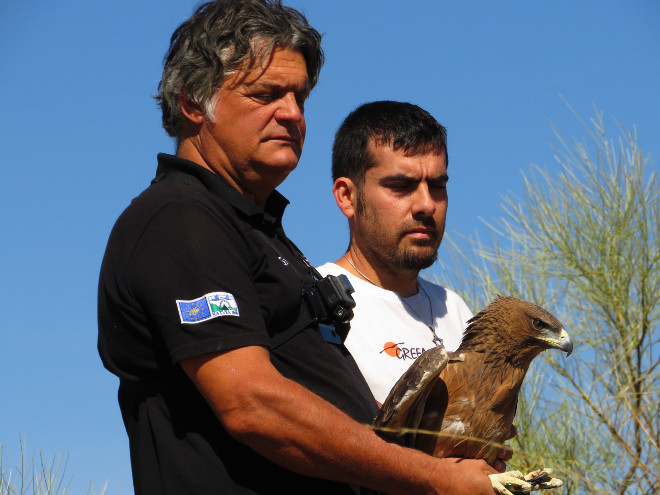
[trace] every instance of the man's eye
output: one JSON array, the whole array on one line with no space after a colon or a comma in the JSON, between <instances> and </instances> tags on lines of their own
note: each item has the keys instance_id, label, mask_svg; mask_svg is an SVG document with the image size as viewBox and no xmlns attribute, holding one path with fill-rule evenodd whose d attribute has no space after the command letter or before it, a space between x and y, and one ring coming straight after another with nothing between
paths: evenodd
<instances>
[{"instance_id":1,"label":"man's eye","mask_svg":"<svg viewBox=\"0 0 660 495\"><path fill-rule=\"evenodd\" d=\"M395 183L390 183L388 186L390 190L397 191L404 191L408 190L411 186L411 184L406 182L393 182Z\"/></svg>"},{"instance_id":2,"label":"man's eye","mask_svg":"<svg viewBox=\"0 0 660 495\"><path fill-rule=\"evenodd\" d=\"M277 95L270 93L262 93L258 94L252 95L252 98L261 102L265 103L269 103L277 99Z\"/></svg>"}]
</instances>

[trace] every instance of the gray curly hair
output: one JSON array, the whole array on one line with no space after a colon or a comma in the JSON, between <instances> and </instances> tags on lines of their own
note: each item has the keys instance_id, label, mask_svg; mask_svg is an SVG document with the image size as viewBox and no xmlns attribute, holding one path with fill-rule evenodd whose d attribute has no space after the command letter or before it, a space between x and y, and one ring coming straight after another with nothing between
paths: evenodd
<instances>
[{"instance_id":1,"label":"gray curly hair","mask_svg":"<svg viewBox=\"0 0 660 495\"><path fill-rule=\"evenodd\" d=\"M169 49L164 60L164 69L156 99L162 111L163 127L170 136L179 138L186 120L180 108L179 97L180 91L191 102L200 106L208 118L212 120L215 107L214 94L226 78L245 62L247 67L255 67L268 58L275 48L288 48L300 52L305 60L311 89L316 84L323 61L320 33L310 26L304 15L292 8L283 6L280 0L216 0L200 5L191 17L178 27L172 36Z\"/></svg>"}]
</instances>

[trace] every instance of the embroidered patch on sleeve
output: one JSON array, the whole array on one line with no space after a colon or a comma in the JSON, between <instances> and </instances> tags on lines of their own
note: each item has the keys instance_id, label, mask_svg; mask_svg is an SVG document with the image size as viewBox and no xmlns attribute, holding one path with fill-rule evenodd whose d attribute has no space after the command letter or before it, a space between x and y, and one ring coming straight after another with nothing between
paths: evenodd
<instances>
[{"instance_id":1,"label":"embroidered patch on sleeve","mask_svg":"<svg viewBox=\"0 0 660 495\"><path fill-rule=\"evenodd\" d=\"M222 316L239 316L239 310L235 298L231 293L221 292L212 292L194 300L176 300L177 308L181 319L181 323L194 324L214 318Z\"/></svg>"}]
</instances>

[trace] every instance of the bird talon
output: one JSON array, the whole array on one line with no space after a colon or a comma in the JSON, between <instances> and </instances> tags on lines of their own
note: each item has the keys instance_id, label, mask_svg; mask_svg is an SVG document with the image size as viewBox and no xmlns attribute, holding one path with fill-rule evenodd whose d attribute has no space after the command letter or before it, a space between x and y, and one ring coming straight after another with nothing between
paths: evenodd
<instances>
[{"instance_id":1,"label":"bird talon","mask_svg":"<svg viewBox=\"0 0 660 495\"><path fill-rule=\"evenodd\" d=\"M539 469L532 471L525 475L525 480L530 481L536 478L542 479L542 475L546 476L550 476L553 472L554 471L550 468L541 468L543 469Z\"/></svg>"},{"instance_id":2,"label":"bird talon","mask_svg":"<svg viewBox=\"0 0 660 495\"><path fill-rule=\"evenodd\" d=\"M563 481L559 479L551 477L553 471L550 467L536 470L530 472L523 477L523 479L532 485L532 491L551 489L559 487L563 485Z\"/></svg>"},{"instance_id":3,"label":"bird talon","mask_svg":"<svg viewBox=\"0 0 660 495\"><path fill-rule=\"evenodd\" d=\"M495 492L500 495L509 495L530 493L534 486L525 480L523 474L519 471L508 471L508 472L489 475L491 479L491 483Z\"/></svg>"},{"instance_id":4,"label":"bird talon","mask_svg":"<svg viewBox=\"0 0 660 495\"><path fill-rule=\"evenodd\" d=\"M499 495L514 495L527 494L536 491L556 488L562 486L563 482L559 479L555 478L551 478L552 469L545 468L536 470L524 475L519 471L510 471L503 473L489 475L494 491Z\"/></svg>"},{"instance_id":5,"label":"bird talon","mask_svg":"<svg viewBox=\"0 0 660 495\"><path fill-rule=\"evenodd\" d=\"M563 485L563 481L559 479L555 478L551 478L549 481L541 483L538 485L540 489L551 489L560 487Z\"/></svg>"}]
</instances>

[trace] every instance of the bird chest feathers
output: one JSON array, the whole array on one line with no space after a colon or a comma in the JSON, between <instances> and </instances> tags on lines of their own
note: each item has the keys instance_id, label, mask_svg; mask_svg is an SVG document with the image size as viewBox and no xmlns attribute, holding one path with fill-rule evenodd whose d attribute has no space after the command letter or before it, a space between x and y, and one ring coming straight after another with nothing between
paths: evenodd
<instances>
[{"instance_id":1,"label":"bird chest feathers","mask_svg":"<svg viewBox=\"0 0 660 495\"><path fill-rule=\"evenodd\" d=\"M490 462L494 461L500 448L498 445L503 443L513 421L518 395L526 369L516 368L504 359L485 359L487 355L475 352L463 352L461 360L449 360L429 394L418 427L421 432L439 432L440 435L420 433L416 435L414 447L438 457L472 457L483 458ZM437 413L438 407L433 404L447 404L441 418ZM481 370L478 376L472 376L475 370ZM480 386L472 386L476 380L480 381Z\"/></svg>"},{"instance_id":2,"label":"bird chest feathers","mask_svg":"<svg viewBox=\"0 0 660 495\"><path fill-rule=\"evenodd\" d=\"M455 354L450 356L441 348L431 349L418 358L394 386L374 422L375 429L384 428L390 431L385 436L400 443L414 447L437 457L483 458L492 464L513 422L519 392L526 372L533 358L545 349L556 348L571 354L573 344L558 320L545 310L529 302L508 297L497 297L492 303L469 321L461 345Z\"/></svg>"}]
</instances>

